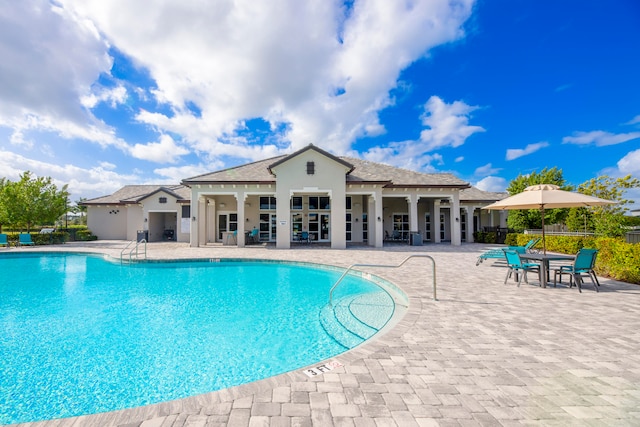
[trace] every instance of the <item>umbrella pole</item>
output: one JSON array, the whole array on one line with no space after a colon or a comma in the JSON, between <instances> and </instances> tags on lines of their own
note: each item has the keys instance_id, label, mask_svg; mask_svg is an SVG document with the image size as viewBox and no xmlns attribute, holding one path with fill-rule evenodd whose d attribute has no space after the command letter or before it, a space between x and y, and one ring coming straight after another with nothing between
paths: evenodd
<instances>
[{"instance_id":1,"label":"umbrella pole","mask_svg":"<svg viewBox=\"0 0 640 427\"><path fill-rule=\"evenodd\" d=\"M542 218L541 216L542 226L542 232L543 250L543 254L547 255L546 254L546 245L545 234L545 230L544 225L545 227L544 219L545 221L544 214L544 206L542 206L541 208L541 212Z\"/></svg>"}]
</instances>

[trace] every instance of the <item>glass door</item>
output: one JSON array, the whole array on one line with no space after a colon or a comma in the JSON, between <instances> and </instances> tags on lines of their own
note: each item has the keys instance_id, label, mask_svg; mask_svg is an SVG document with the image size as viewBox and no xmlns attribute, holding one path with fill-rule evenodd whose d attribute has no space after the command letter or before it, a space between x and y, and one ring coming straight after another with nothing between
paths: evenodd
<instances>
[{"instance_id":1,"label":"glass door","mask_svg":"<svg viewBox=\"0 0 640 427\"><path fill-rule=\"evenodd\" d=\"M319 241L330 241L330 214L320 214L320 237Z\"/></svg>"},{"instance_id":2,"label":"glass door","mask_svg":"<svg viewBox=\"0 0 640 427\"><path fill-rule=\"evenodd\" d=\"M276 213L261 213L259 217L260 218L259 229L259 241L264 242L272 242L276 241Z\"/></svg>"},{"instance_id":3,"label":"glass door","mask_svg":"<svg viewBox=\"0 0 640 427\"><path fill-rule=\"evenodd\" d=\"M431 215L428 211L425 215L425 233L424 237L426 241L431 241Z\"/></svg>"},{"instance_id":4,"label":"glass door","mask_svg":"<svg viewBox=\"0 0 640 427\"><path fill-rule=\"evenodd\" d=\"M219 213L218 218L218 241L224 241L225 233L228 232L232 232L237 230L237 222L238 218L237 213Z\"/></svg>"}]
</instances>

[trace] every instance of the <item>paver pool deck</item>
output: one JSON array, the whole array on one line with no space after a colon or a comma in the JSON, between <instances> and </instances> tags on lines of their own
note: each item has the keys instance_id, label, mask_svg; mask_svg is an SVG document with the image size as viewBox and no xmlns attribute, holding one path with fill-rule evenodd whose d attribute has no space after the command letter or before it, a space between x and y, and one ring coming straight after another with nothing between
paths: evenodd
<instances>
[{"instance_id":1,"label":"paver pool deck","mask_svg":"<svg viewBox=\"0 0 640 427\"><path fill-rule=\"evenodd\" d=\"M254 258L312 262L346 267L353 263L398 264L410 254L428 254L436 260L438 301L433 301L431 264L424 258L412 259L399 269L364 269L392 281L410 297L406 314L390 327L357 348L333 358L344 366L310 379L300 369L255 383L184 399L120 411L23 425L36 426L127 426L156 427L193 426L511 426L532 425L555 426L640 426L640 287L600 277L600 293L596 293L587 279L582 293L566 286L540 288L534 279L518 288L512 280L504 284L505 266L489 261L476 267L476 257L488 247L482 244L407 246L394 245L379 249L360 247L338 250L308 246L283 250L259 246L243 248L215 246L194 249L180 243L150 243L147 248L148 258ZM47 250L104 252L118 258L126 241L99 241L60 245ZM10 250L33 251L34 247Z\"/></svg>"}]
</instances>

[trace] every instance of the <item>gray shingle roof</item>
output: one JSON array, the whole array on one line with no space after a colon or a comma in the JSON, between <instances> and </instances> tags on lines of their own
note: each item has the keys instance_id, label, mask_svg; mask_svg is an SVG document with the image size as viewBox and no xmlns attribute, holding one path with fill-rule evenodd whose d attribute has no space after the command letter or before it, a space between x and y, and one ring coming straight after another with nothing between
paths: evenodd
<instances>
[{"instance_id":1,"label":"gray shingle roof","mask_svg":"<svg viewBox=\"0 0 640 427\"><path fill-rule=\"evenodd\" d=\"M100 197L84 201L81 205L98 205L123 204L136 203L145 198L160 191L164 191L176 197L178 200L189 201L191 196L191 192L190 188L183 185L127 185L110 195Z\"/></svg>"},{"instance_id":2,"label":"gray shingle roof","mask_svg":"<svg viewBox=\"0 0 640 427\"><path fill-rule=\"evenodd\" d=\"M348 182L384 183L390 186L426 187L451 187L466 188L470 184L448 173L423 173L395 167L388 165L350 157L336 157L339 159L354 166L353 171L345 177ZM186 185L217 183L275 183L276 179L268 170L269 166L282 161L289 156L279 156L273 158L238 166L185 179L181 182Z\"/></svg>"},{"instance_id":3,"label":"gray shingle roof","mask_svg":"<svg viewBox=\"0 0 640 427\"><path fill-rule=\"evenodd\" d=\"M471 187L466 189L465 189L460 192L460 200L463 201L490 202L494 202L508 197L508 192L489 192L481 190L475 187Z\"/></svg>"}]
</instances>

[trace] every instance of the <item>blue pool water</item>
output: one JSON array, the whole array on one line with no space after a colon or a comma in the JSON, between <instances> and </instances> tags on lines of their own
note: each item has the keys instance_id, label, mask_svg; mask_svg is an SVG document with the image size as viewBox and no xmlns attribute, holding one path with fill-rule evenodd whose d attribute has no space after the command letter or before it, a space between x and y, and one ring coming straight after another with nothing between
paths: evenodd
<instances>
[{"instance_id":1,"label":"blue pool water","mask_svg":"<svg viewBox=\"0 0 640 427\"><path fill-rule=\"evenodd\" d=\"M306 265L269 262L205 262L189 261L120 265L97 256L82 254L33 254L17 256L12 254L0 258L0 424L35 421L122 409L195 395L257 380L302 367L336 355L361 342L357 330L368 328L377 331L393 314L393 299L373 282L349 276L336 290L334 297L341 313L326 314L329 289L342 272ZM331 330L334 325L357 323L356 333ZM359 311L362 321L351 318Z\"/></svg>"}]
</instances>

